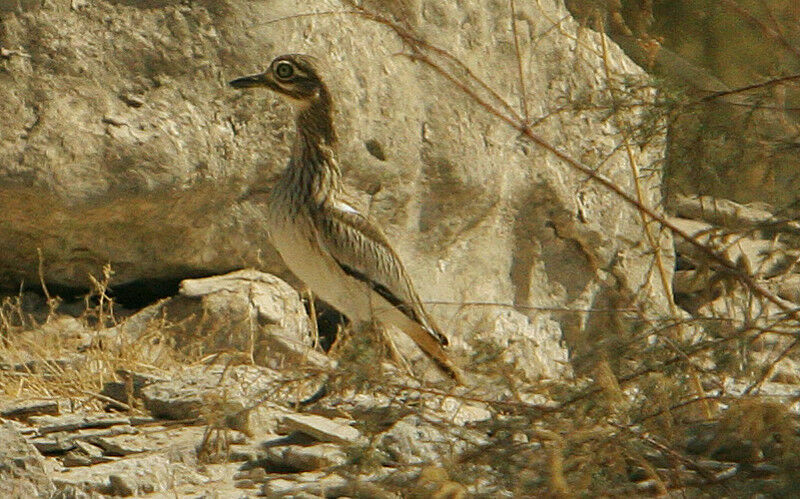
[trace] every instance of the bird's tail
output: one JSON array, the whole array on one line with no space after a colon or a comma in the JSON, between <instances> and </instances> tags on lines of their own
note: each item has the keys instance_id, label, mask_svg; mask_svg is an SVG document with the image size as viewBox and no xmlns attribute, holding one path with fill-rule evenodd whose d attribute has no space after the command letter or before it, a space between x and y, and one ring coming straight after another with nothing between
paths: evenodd
<instances>
[{"instance_id":1,"label":"bird's tail","mask_svg":"<svg viewBox=\"0 0 800 499\"><path fill-rule=\"evenodd\" d=\"M427 328L415 321L387 302L384 307L374 307L375 318L386 324L392 324L398 327L417 344L417 345L436 365L442 372L460 384L465 384L462 374L449 357L443 347L442 340L442 335Z\"/></svg>"}]
</instances>

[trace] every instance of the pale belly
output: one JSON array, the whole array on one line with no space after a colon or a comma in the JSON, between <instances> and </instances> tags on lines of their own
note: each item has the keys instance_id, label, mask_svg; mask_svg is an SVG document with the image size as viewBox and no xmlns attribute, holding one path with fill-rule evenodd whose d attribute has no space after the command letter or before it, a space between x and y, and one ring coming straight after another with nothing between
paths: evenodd
<instances>
[{"instance_id":1,"label":"pale belly","mask_svg":"<svg viewBox=\"0 0 800 499\"><path fill-rule=\"evenodd\" d=\"M316 240L311 222L296 220L300 223L286 223L282 216L273 216L270 228L270 235L272 243L291 272L302 281L315 295L334 307L353 321L369 321L371 316L371 290L362 282L346 274L338 265L333 258L321 250Z\"/></svg>"}]
</instances>

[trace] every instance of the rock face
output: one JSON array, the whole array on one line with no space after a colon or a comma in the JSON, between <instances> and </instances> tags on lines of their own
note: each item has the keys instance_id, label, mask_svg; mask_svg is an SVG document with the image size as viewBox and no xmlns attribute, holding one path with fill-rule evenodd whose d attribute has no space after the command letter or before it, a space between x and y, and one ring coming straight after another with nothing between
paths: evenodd
<instances>
[{"instance_id":1,"label":"rock face","mask_svg":"<svg viewBox=\"0 0 800 499\"><path fill-rule=\"evenodd\" d=\"M226 80L264 68L278 53L303 52L317 56L328 64L328 81L335 98L345 180L360 207L380 223L402 257L424 300L446 330L456 330L466 309L472 322L511 322L525 337L513 354L523 360L547 341L549 350L559 350L558 337L563 334L574 346L582 345L596 322L591 314L555 313L537 309L603 307L622 296L626 306L664 312L666 292L653 269L653 249L645 241L638 212L542 149L534 146L426 65L396 54L409 50L391 30L363 17L347 13L282 19L293 14L343 9L339 2L309 1L300 13L293 1L132 1L46 2L1 4L0 45L8 50L0 61L0 193L0 282L9 287L38 280L40 248L44 279L50 284L84 286L110 261L116 285L141 279L172 279L213 274L249 266L286 274L263 232L261 205L246 192L264 187L285 164L293 133L290 109L270 93L244 93L227 88ZM605 105L607 79L599 36L578 29L559 0L523 4L512 17L505 2L474 0L451 5L431 0L368 3L368 7L403 20L422 38L453 53L517 110L524 101L535 132L569 155L593 166L627 191L635 191L629 152L641 171L657 171L664 145L660 136L637 142L626 152L619 128L639 129L647 120L635 107L609 119L604 111L573 110L572 103ZM610 43L605 56L613 81L633 81L643 73ZM658 206L660 176L656 173L638 178L645 205ZM521 97L511 18L519 36L525 95ZM557 376L562 365L521 366L533 376ZM669 237L660 237L667 270L672 268ZM509 310L532 317L528 325L504 316Z\"/></svg>"}]
</instances>

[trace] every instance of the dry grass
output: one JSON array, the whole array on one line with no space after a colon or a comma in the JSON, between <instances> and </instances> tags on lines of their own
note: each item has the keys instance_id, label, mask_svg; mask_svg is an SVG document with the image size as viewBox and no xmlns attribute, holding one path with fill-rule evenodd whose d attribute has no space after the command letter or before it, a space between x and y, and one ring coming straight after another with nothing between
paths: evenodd
<instances>
[{"instance_id":1,"label":"dry grass","mask_svg":"<svg viewBox=\"0 0 800 499\"><path fill-rule=\"evenodd\" d=\"M1 404L12 399L41 399L70 400L70 407L101 411L110 401L100 393L107 382L122 381L117 373L121 370L165 374L179 366L175 361L185 356L170 348L162 323L155 321L144 333L133 339L120 335L114 335L112 344L108 344L111 339L106 333L121 320L114 314L114 303L108 294L108 286L112 272L107 266L102 279L92 279L95 288L84 298L86 306L84 312L78 317L56 313L60 299L49 294L44 287L48 312L43 320L25 311L23 295L4 297L0 306L0 364Z\"/></svg>"}]
</instances>

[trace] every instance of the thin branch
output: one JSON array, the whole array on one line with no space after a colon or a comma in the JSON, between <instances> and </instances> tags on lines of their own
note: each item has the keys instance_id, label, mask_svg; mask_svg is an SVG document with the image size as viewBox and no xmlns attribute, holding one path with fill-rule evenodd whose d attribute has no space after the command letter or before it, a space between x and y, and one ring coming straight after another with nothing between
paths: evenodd
<instances>
[{"instance_id":1,"label":"thin branch","mask_svg":"<svg viewBox=\"0 0 800 499\"><path fill-rule=\"evenodd\" d=\"M445 58L458 66L470 80L476 83L487 92L516 120L521 120L521 118L513 107L492 88L475 75L470 68L459 59L443 49L439 48L416 36L409 31L398 24L379 14L369 11L358 5L352 0L342 0L347 4L353 7L358 15L388 27L408 45L413 50L418 51L422 48L427 49Z\"/></svg>"},{"instance_id":2,"label":"thin branch","mask_svg":"<svg viewBox=\"0 0 800 499\"><path fill-rule=\"evenodd\" d=\"M514 40L515 55L516 55L521 101L523 109L523 117L526 124L530 122L529 110L528 106L524 72L523 68L522 57L516 24L516 10L514 0L509 0L511 13L511 18L510 18L512 33Z\"/></svg>"},{"instance_id":3,"label":"thin branch","mask_svg":"<svg viewBox=\"0 0 800 499\"><path fill-rule=\"evenodd\" d=\"M617 428L630 434L664 453L674 458L688 468L696 472L704 478L709 483L718 483L719 481L716 475L690 458L676 451L667 445L657 441L656 439L646 434L642 434L630 426L623 425L613 422L608 423ZM722 484L725 488L729 490L727 486Z\"/></svg>"},{"instance_id":4,"label":"thin branch","mask_svg":"<svg viewBox=\"0 0 800 499\"><path fill-rule=\"evenodd\" d=\"M784 34L779 22L778 22L769 6L765 0L759 0L760 5L761 4L762 8L765 13L767 18L772 22L774 29L782 38L785 38L785 34Z\"/></svg>"},{"instance_id":5,"label":"thin branch","mask_svg":"<svg viewBox=\"0 0 800 499\"><path fill-rule=\"evenodd\" d=\"M698 102L706 102L721 97L744 92L751 90L769 87L796 80L800 80L800 74L794 74L771 79L767 81L753 84L733 89L715 92L698 99Z\"/></svg>"},{"instance_id":6,"label":"thin branch","mask_svg":"<svg viewBox=\"0 0 800 499\"><path fill-rule=\"evenodd\" d=\"M661 232L659 227L655 236L651 230L650 222L642 211L639 211L644 235L654 255L656 266L663 290L663 294L667 301L671 315L678 316L678 309L675 303L670 278L662 256ZM629 142L627 134L622 133L622 140L630 168L638 205L645 207L646 203L642 188L637 161ZM669 337L662 338L671 349L684 358L691 371L690 379L697 397L703 397L705 394L698 374L698 370L694 363ZM600 33L601 45L603 52L603 63L609 94L614 105L620 100L613 83L611 71L608 59L607 38L606 33ZM687 336L682 323L676 326L678 339ZM624 127L619 113L614 113L617 129L622 131ZM706 402L702 403L707 418L712 416L712 407Z\"/></svg>"},{"instance_id":7,"label":"thin branch","mask_svg":"<svg viewBox=\"0 0 800 499\"><path fill-rule=\"evenodd\" d=\"M798 337L777 356L764 370L758 380L749 386L743 391L742 395L749 395L754 389L758 390L763 383L767 380L773 371L774 367L782 360L788 356L800 343L800 337Z\"/></svg>"}]
</instances>

